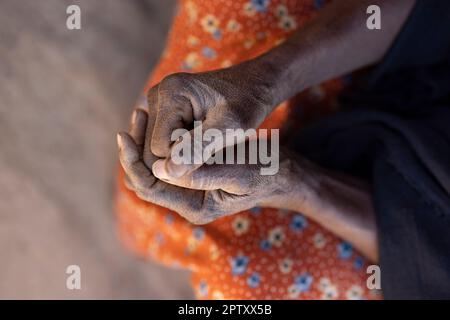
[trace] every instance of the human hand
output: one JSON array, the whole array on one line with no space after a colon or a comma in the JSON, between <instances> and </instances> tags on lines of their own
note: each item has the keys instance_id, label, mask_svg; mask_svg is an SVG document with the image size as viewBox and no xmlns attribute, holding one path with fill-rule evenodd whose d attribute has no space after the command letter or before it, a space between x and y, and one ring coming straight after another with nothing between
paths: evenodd
<instances>
[{"instance_id":1,"label":"human hand","mask_svg":"<svg viewBox=\"0 0 450 320\"><path fill-rule=\"evenodd\" d=\"M297 181L295 186L293 176L298 177L298 168L284 151L280 151L279 171L274 175L260 175L261 164L205 164L183 176L176 178L168 174L166 168L167 159L162 159L153 163L153 172L144 162L140 152L145 135L146 124L152 121L144 111L138 110L131 127L130 134L120 133L118 138L120 162L129 180L129 185L139 198L168 208L177 212L191 222L197 224L204 224L224 216L230 215L257 206L263 206L280 208L293 198L292 191L301 187ZM224 154L231 148L238 148L233 146L223 150Z\"/></svg>"},{"instance_id":2,"label":"human hand","mask_svg":"<svg viewBox=\"0 0 450 320\"><path fill-rule=\"evenodd\" d=\"M129 181L128 186L142 199L165 207L177 212L193 224L204 224L225 216L258 206L287 209L301 212L351 243L372 261L377 261L378 253L375 217L370 189L367 183L346 175L326 170L299 156L280 149L279 170L275 175L260 175L261 164L205 164L186 175L176 178L167 173L167 159L161 159L153 162L153 171L144 163L141 150L145 137L146 124L152 121L145 111L137 110L134 114L130 134L120 132L118 139L120 161ZM230 146L222 151L228 152Z\"/></svg>"},{"instance_id":3,"label":"human hand","mask_svg":"<svg viewBox=\"0 0 450 320\"><path fill-rule=\"evenodd\" d=\"M172 133L177 129L192 129L193 121L202 121L203 131L213 128L224 133L226 129L242 129L257 128L271 111L273 107L273 101L269 81L263 78L262 74L253 63L246 63L229 68L210 72L194 74L182 73L173 74L165 78L148 92L149 116L155 121L149 121L145 140L144 161L150 169L156 157L171 159ZM169 173L175 177L179 177L197 168L212 155L202 151L201 154L193 154L195 161L191 164L179 164L169 161L167 166ZM228 145L214 145L216 141L208 142L209 150L217 150Z\"/></svg>"}]
</instances>

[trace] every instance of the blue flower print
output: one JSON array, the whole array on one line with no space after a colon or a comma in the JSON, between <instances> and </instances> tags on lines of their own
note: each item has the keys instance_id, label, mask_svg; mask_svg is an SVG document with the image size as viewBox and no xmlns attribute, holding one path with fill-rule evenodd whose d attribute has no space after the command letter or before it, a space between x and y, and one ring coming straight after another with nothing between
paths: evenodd
<instances>
[{"instance_id":1,"label":"blue flower print","mask_svg":"<svg viewBox=\"0 0 450 320\"><path fill-rule=\"evenodd\" d=\"M222 31L221 33L220 29L216 29L213 33L213 38L216 40L221 40L222 36Z\"/></svg>"},{"instance_id":2,"label":"blue flower print","mask_svg":"<svg viewBox=\"0 0 450 320\"><path fill-rule=\"evenodd\" d=\"M360 269L362 268L364 263L364 259L361 257L356 257L354 262L354 266L356 269Z\"/></svg>"},{"instance_id":3,"label":"blue flower print","mask_svg":"<svg viewBox=\"0 0 450 320\"><path fill-rule=\"evenodd\" d=\"M303 215L297 214L292 218L292 221L290 225L291 229L296 232L302 231L304 229L308 226L308 223L306 219Z\"/></svg>"},{"instance_id":4,"label":"blue flower print","mask_svg":"<svg viewBox=\"0 0 450 320\"><path fill-rule=\"evenodd\" d=\"M271 249L271 245L270 241L266 240L268 239L263 239L260 244L260 248L264 251L267 251Z\"/></svg>"},{"instance_id":5,"label":"blue flower print","mask_svg":"<svg viewBox=\"0 0 450 320\"><path fill-rule=\"evenodd\" d=\"M183 62L181 66L181 69L184 70L188 71L192 69L189 65L184 62Z\"/></svg>"},{"instance_id":6,"label":"blue flower print","mask_svg":"<svg viewBox=\"0 0 450 320\"><path fill-rule=\"evenodd\" d=\"M231 264L232 272L233 275L242 275L246 271L249 260L248 256L240 255L231 260Z\"/></svg>"},{"instance_id":7,"label":"blue flower print","mask_svg":"<svg viewBox=\"0 0 450 320\"><path fill-rule=\"evenodd\" d=\"M311 285L313 281L313 277L308 273L302 273L302 274L296 277L294 281L295 286L296 286L299 291L300 292L304 292L309 290Z\"/></svg>"},{"instance_id":8,"label":"blue flower print","mask_svg":"<svg viewBox=\"0 0 450 320\"><path fill-rule=\"evenodd\" d=\"M339 257L342 259L347 259L351 257L353 250L352 246L348 243L346 242L342 242L338 245L338 249Z\"/></svg>"},{"instance_id":9,"label":"blue flower print","mask_svg":"<svg viewBox=\"0 0 450 320\"><path fill-rule=\"evenodd\" d=\"M265 32L259 32L256 34L256 38L259 40L263 40L267 37L267 33Z\"/></svg>"},{"instance_id":10,"label":"blue flower print","mask_svg":"<svg viewBox=\"0 0 450 320\"><path fill-rule=\"evenodd\" d=\"M206 58L213 59L217 57L215 50L209 47L206 46L202 48L202 53Z\"/></svg>"},{"instance_id":11,"label":"blue flower print","mask_svg":"<svg viewBox=\"0 0 450 320\"><path fill-rule=\"evenodd\" d=\"M247 283L249 287L254 288L258 287L261 281L259 273L255 272L254 271L247 279Z\"/></svg>"},{"instance_id":12,"label":"blue flower print","mask_svg":"<svg viewBox=\"0 0 450 320\"><path fill-rule=\"evenodd\" d=\"M205 231L204 230L202 227L195 227L193 230L193 234L195 239L200 241L201 240L204 238Z\"/></svg>"},{"instance_id":13,"label":"blue flower print","mask_svg":"<svg viewBox=\"0 0 450 320\"><path fill-rule=\"evenodd\" d=\"M256 12L266 12L268 7L270 3L270 0L251 0L251 3Z\"/></svg>"},{"instance_id":14,"label":"blue flower print","mask_svg":"<svg viewBox=\"0 0 450 320\"><path fill-rule=\"evenodd\" d=\"M253 207L255 208L251 208L250 211L253 215L257 215L261 214L262 210L260 207Z\"/></svg>"},{"instance_id":15,"label":"blue flower print","mask_svg":"<svg viewBox=\"0 0 450 320\"><path fill-rule=\"evenodd\" d=\"M198 292L200 296L206 296L208 293L208 286L206 282L202 280L199 285Z\"/></svg>"},{"instance_id":16,"label":"blue flower print","mask_svg":"<svg viewBox=\"0 0 450 320\"><path fill-rule=\"evenodd\" d=\"M168 213L165 218L165 222L170 225L173 223L174 219L173 215L169 213Z\"/></svg>"},{"instance_id":17,"label":"blue flower print","mask_svg":"<svg viewBox=\"0 0 450 320\"><path fill-rule=\"evenodd\" d=\"M164 235L162 233L158 233L155 235L155 239L157 243L161 245L162 244L164 243Z\"/></svg>"}]
</instances>

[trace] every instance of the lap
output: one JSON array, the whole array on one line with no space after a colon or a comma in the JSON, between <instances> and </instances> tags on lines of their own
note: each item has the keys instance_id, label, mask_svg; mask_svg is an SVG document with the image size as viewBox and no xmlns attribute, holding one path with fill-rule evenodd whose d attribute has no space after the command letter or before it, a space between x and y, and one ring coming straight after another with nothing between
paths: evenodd
<instances>
[{"instance_id":1,"label":"lap","mask_svg":"<svg viewBox=\"0 0 450 320\"><path fill-rule=\"evenodd\" d=\"M257 208L224 218L204 226L194 226L170 210L140 200L123 186L122 172L119 176L117 203L120 230L125 243L141 255L151 257L167 265L191 270L194 289L199 298L247 299L376 298L367 291L365 284L366 275L363 258L349 245L299 213L265 208ZM144 92L168 74L176 72L200 72L228 66L259 55L280 43L315 14L316 1L308 0L280 1L181 1L174 22L165 51L159 64L146 86ZM279 128L286 133L302 126L305 122L332 111L335 107L335 97L342 86L341 80L334 80L305 92L294 100L280 105L262 126L269 128ZM138 103L146 103L144 98Z\"/></svg>"}]
</instances>

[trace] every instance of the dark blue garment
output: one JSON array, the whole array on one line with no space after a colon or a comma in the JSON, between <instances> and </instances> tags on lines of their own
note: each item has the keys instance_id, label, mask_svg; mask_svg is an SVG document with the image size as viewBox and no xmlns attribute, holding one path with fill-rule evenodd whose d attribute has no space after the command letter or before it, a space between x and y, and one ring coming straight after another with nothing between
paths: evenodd
<instances>
[{"instance_id":1,"label":"dark blue garment","mask_svg":"<svg viewBox=\"0 0 450 320\"><path fill-rule=\"evenodd\" d=\"M385 298L392 299L450 298L450 0L419 0L395 43L381 63L374 68L342 97L344 111L301 131L293 146L301 154L326 167L345 172L370 180L373 185L374 205L377 217L382 287Z\"/></svg>"}]
</instances>

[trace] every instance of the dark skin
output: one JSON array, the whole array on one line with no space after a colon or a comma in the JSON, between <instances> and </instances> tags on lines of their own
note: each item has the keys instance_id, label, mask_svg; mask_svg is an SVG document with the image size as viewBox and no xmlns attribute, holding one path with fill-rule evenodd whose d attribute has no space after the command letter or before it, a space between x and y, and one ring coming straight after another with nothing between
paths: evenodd
<instances>
[{"instance_id":1,"label":"dark skin","mask_svg":"<svg viewBox=\"0 0 450 320\"><path fill-rule=\"evenodd\" d=\"M370 186L363 181L335 172L331 172L287 150L280 150L280 171L274 176L260 176L259 165L175 165L170 158L172 145L171 134L175 129L187 127L195 120L203 120L203 129L214 128L221 130L228 128L257 128L278 104L306 88L363 67L369 66L379 61L391 46L414 5L414 0L349 0L335 1L322 11L319 16L278 47L257 58L226 69L197 74L173 74L149 91L149 110L135 110L129 134L123 132L118 135L121 163L127 175L128 186L143 200L158 204L178 212L191 222L200 224L256 206L283 208L301 212L351 243L373 262L378 262L377 234ZM382 29L374 31L366 28L366 8L373 4L380 5L382 12Z\"/></svg>"}]
</instances>

